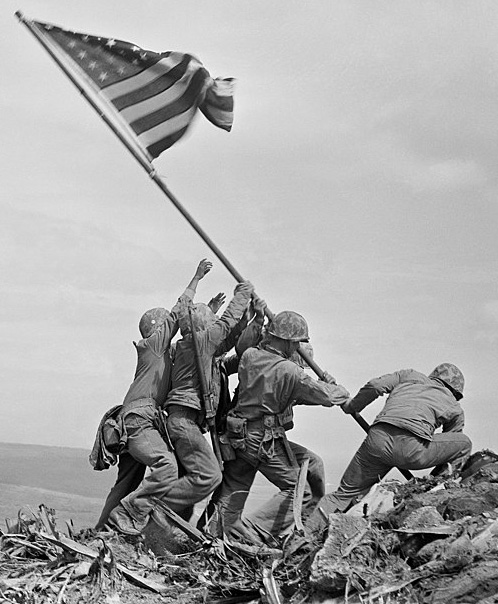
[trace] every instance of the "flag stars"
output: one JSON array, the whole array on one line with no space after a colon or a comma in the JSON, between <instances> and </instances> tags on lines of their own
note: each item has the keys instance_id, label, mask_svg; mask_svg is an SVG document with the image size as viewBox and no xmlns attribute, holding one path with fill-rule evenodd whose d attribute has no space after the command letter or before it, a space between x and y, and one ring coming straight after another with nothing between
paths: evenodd
<instances>
[{"instance_id":1,"label":"flag stars","mask_svg":"<svg viewBox=\"0 0 498 604\"><path fill-rule=\"evenodd\" d=\"M72 40L68 43L68 47L72 49L74 49L76 46L76 42L73 40Z\"/></svg>"},{"instance_id":2,"label":"flag stars","mask_svg":"<svg viewBox=\"0 0 498 604\"><path fill-rule=\"evenodd\" d=\"M88 42L90 38L88 35L83 35L81 39L83 40L81 41Z\"/></svg>"},{"instance_id":3,"label":"flag stars","mask_svg":"<svg viewBox=\"0 0 498 604\"><path fill-rule=\"evenodd\" d=\"M95 61L90 61L88 65L88 68L93 71L94 70L95 70L97 66L97 62Z\"/></svg>"},{"instance_id":4,"label":"flag stars","mask_svg":"<svg viewBox=\"0 0 498 604\"><path fill-rule=\"evenodd\" d=\"M110 48L111 48L116 45L116 41L114 39L110 39L106 42L106 46Z\"/></svg>"},{"instance_id":5,"label":"flag stars","mask_svg":"<svg viewBox=\"0 0 498 604\"><path fill-rule=\"evenodd\" d=\"M108 73L106 72L101 72L98 77L98 79L102 82L104 82L107 78L108 80Z\"/></svg>"},{"instance_id":6,"label":"flag stars","mask_svg":"<svg viewBox=\"0 0 498 604\"><path fill-rule=\"evenodd\" d=\"M117 71L119 75L123 75L125 72L126 71L124 67L122 66L120 67L119 67Z\"/></svg>"},{"instance_id":7,"label":"flag stars","mask_svg":"<svg viewBox=\"0 0 498 604\"><path fill-rule=\"evenodd\" d=\"M135 45L133 46L132 47L132 51L135 52L140 52L142 49L139 47Z\"/></svg>"},{"instance_id":8,"label":"flag stars","mask_svg":"<svg viewBox=\"0 0 498 604\"><path fill-rule=\"evenodd\" d=\"M82 61L87 55L87 52L83 50L82 50L78 52L78 59L79 57Z\"/></svg>"}]
</instances>

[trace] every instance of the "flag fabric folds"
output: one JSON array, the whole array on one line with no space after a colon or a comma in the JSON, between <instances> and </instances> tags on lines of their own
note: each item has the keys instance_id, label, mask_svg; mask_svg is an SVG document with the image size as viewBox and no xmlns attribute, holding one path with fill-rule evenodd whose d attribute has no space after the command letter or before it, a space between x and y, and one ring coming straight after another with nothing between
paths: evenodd
<instances>
[{"instance_id":1,"label":"flag fabric folds","mask_svg":"<svg viewBox=\"0 0 498 604\"><path fill-rule=\"evenodd\" d=\"M143 49L129 42L69 31L50 24L34 21L33 25L42 37L48 38L69 62L75 71L91 82L93 89L115 110L131 129L142 148L154 159L171 146L186 132L198 109L215 125L227 131L231 130L233 119L233 78L211 78L210 74L196 58L189 54L171 51L159 53Z\"/></svg>"}]
</instances>

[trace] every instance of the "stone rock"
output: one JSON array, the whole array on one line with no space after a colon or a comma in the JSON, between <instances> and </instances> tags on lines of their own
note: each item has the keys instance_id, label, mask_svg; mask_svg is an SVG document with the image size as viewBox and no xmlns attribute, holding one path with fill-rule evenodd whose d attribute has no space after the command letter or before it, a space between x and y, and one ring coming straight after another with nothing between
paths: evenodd
<instances>
[{"instance_id":1,"label":"stone rock","mask_svg":"<svg viewBox=\"0 0 498 604\"><path fill-rule=\"evenodd\" d=\"M406 517L402 525L395 531L411 534L422 534L449 535L453 533L457 527L444 521L443 517L439 513L435 507L430 506L423 506L413 511L410 515Z\"/></svg>"},{"instance_id":2,"label":"stone rock","mask_svg":"<svg viewBox=\"0 0 498 604\"><path fill-rule=\"evenodd\" d=\"M394 508L394 493L392 488L388 488L385 483L381 482L374 485L366 495L345 514L352 516L377 516L385 514Z\"/></svg>"},{"instance_id":3,"label":"stone rock","mask_svg":"<svg viewBox=\"0 0 498 604\"><path fill-rule=\"evenodd\" d=\"M359 540L368 529L368 523L363 517L349 516L337 513L329 515L329 525L328 536L323 547L316 555L311 568L310 583L318 589L332 593L343 591L351 570L351 560L345 555L355 541Z\"/></svg>"}]
</instances>

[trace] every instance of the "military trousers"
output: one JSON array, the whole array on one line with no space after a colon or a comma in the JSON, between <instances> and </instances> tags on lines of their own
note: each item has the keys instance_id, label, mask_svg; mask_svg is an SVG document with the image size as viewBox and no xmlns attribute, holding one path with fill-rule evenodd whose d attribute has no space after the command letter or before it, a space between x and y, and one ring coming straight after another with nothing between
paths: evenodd
<instances>
[{"instance_id":1,"label":"military trousers","mask_svg":"<svg viewBox=\"0 0 498 604\"><path fill-rule=\"evenodd\" d=\"M378 423L371 427L365 439L349 464L341 479L337 490L323 497L318 506L326 514L338 511L343 512L359 500L394 467L407 470L419 470L457 461L467 456L471 452L472 443L468 436L460 432L451 432L435 433L431 441L419 437L408 431L386 423ZM323 518L317 509L310 519L309 526L314 533L318 525L323 525Z\"/></svg>"},{"instance_id":2,"label":"military trousers","mask_svg":"<svg viewBox=\"0 0 498 604\"><path fill-rule=\"evenodd\" d=\"M197 422L199 412L192 408L173 405L168 408L168 416L167 423L169 435L173 444L178 461L182 468L181 475L169 484L162 497L163 501L175 511L179 512L188 509L193 509L193 505L210 495L221 482L222 476L218 461L211 447Z\"/></svg>"},{"instance_id":3,"label":"military trousers","mask_svg":"<svg viewBox=\"0 0 498 604\"><path fill-rule=\"evenodd\" d=\"M273 454L270 458L261 458L260 445L263 438L263 431L249 431L246 440L245 451L237 450L235 460L225 462L222 483L213 502L217 508L219 517L218 530L229 531L231 526L235 525L240 521L247 498L258 471L262 473L271 483L278 487L279 492L254 512L248 515L247 519L265 533L277 536L293 523L293 499L294 489L298 479L300 466L306 458L310 458L309 451L299 444L287 441L290 448L286 447L283 438L274 439ZM313 501L318 499L317 495L324 491L323 463L318 456L312 454L312 478L313 494L309 481L306 484L303 497L303 509L309 507ZM289 448L293 452L289 459Z\"/></svg>"},{"instance_id":4,"label":"military trousers","mask_svg":"<svg viewBox=\"0 0 498 604\"><path fill-rule=\"evenodd\" d=\"M102 529L107 522L111 511L128 495L138 488L144 477L146 469L145 465L135 460L128 452L125 451L119 455L118 468L118 474L115 483L106 499L103 509L95 527L97 530Z\"/></svg>"},{"instance_id":5,"label":"military trousers","mask_svg":"<svg viewBox=\"0 0 498 604\"><path fill-rule=\"evenodd\" d=\"M157 411L153 400L149 399L149 403L144 399L139 406L126 411L124 420L128 436L127 451L132 458L149 469L138 488L122 499L121 503L131 517L140 522L145 521L153 506L152 497L163 499L170 486L178 478L178 464L174 453L165 441L156 427L155 422Z\"/></svg>"}]
</instances>

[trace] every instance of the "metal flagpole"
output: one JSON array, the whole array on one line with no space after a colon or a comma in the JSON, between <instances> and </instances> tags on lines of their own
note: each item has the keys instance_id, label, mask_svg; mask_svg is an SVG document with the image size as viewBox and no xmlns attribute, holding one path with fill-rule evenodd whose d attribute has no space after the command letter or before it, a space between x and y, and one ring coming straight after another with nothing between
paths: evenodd
<instances>
[{"instance_id":1,"label":"metal flagpole","mask_svg":"<svg viewBox=\"0 0 498 604\"><path fill-rule=\"evenodd\" d=\"M157 173L147 153L132 139L124 134L109 116L104 111L102 106L103 102L98 102L89 91L95 92L90 86L86 87L80 82L74 71L67 63L63 55L58 50L38 29L30 20L26 19L20 11L16 11L15 15L19 20L25 26L45 49L90 105L134 157L155 183L168 198L235 279L239 283L244 281L243 277L188 211L182 205L169 189ZM320 379L324 377L324 373L307 352L299 348L298 352ZM353 417L366 432L369 428L368 423L356 412ZM266 313L270 320L274 316L270 310L266 308Z\"/></svg>"}]
</instances>

